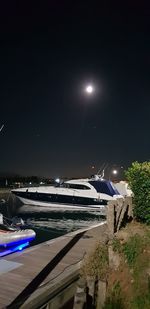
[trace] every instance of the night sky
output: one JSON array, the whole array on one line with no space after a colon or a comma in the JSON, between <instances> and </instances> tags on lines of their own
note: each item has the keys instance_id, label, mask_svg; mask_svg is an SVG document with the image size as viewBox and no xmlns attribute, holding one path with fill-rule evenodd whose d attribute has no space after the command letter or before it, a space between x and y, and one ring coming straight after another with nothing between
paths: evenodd
<instances>
[{"instance_id":1,"label":"night sky","mask_svg":"<svg viewBox=\"0 0 150 309\"><path fill-rule=\"evenodd\" d=\"M0 4L0 126L4 123L4 127L0 134L0 172L16 173L22 175L33 175L50 177L63 176L69 177L86 176L96 172L104 163L119 166L127 167L134 161L144 161L150 158L150 55L150 6L134 4L130 1L125 7L109 5L108 1L100 2L101 6L97 6L91 1L70 2L70 6L64 1L48 1L42 1L39 6L38 2L12 1L6 1L6 4ZM92 84L96 90L90 95L85 94L84 87L88 84Z\"/></svg>"}]
</instances>

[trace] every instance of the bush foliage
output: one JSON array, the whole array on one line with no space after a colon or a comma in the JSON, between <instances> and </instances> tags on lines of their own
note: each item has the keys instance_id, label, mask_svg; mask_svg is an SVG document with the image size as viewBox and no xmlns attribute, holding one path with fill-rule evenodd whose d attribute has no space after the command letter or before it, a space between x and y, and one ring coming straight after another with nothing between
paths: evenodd
<instances>
[{"instance_id":1,"label":"bush foliage","mask_svg":"<svg viewBox=\"0 0 150 309\"><path fill-rule=\"evenodd\" d=\"M139 220L146 223L150 224L150 162L145 162L141 163L137 162L133 162L131 167L129 167L125 174L131 188L134 194L134 209L133 209L135 217Z\"/></svg>"},{"instance_id":2,"label":"bush foliage","mask_svg":"<svg viewBox=\"0 0 150 309\"><path fill-rule=\"evenodd\" d=\"M108 256L108 249L107 245L101 244L97 244L94 251L88 256L83 265L81 270L81 274L86 277L89 276L93 277L94 278L105 279L107 275L109 269Z\"/></svg>"}]
</instances>

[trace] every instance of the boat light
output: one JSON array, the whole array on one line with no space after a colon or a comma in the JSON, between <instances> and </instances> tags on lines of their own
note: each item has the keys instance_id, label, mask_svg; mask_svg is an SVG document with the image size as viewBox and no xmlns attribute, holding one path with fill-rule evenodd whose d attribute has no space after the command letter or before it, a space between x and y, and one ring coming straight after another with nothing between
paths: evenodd
<instances>
[{"instance_id":1,"label":"boat light","mask_svg":"<svg viewBox=\"0 0 150 309\"><path fill-rule=\"evenodd\" d=\"M29 245L29 241L28 241L24 243L16 246L11 247L3 251L0 251L0 257L5 256L18 251L21 251Z\"/></svg>"}]
</instances>

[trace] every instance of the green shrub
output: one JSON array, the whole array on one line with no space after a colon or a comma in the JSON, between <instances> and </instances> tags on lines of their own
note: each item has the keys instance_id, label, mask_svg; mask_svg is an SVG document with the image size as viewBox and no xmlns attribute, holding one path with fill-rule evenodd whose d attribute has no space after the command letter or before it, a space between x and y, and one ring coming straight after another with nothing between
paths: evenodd
<instances>
[{"instance_id":1,"label":"green shrub","mask_svg":"<svg viewBox=\"0 0 150 309\"><path fill-rule=\"evenodd\" d=\"M123 246L123 252L127 260L129 266L131 266L135 265L136 260L140 253L141 253L143 249L143 245L142 238L138 235L137 235L130 237L130 238L127 243L126 242Z\"/></svg>"},{"instance_id":2,"label":"green shrub","mask_svg":"<svg viewBox=\"0 0 150 309\"><path fill-rule=\"evenodd\" d=\"M99 277L97 278L104 279L105 279L107 275L109 267L108 264L108 250L107 246L102 244L98 244L95 249L88 257L84 263L81 270L81 274L85 276L90 276L94 278Z\"/></svg>"},{"instance_id":3,"label":"green shrub","mask_svg":"<svg viewBox=\"0 0 150 309\"><path fill-rule=\"evenodd\" d=\"M137 219L143 222L150 224L150 162L142 162L144 163L133 162L131 167L125 172L126 177L132 190L134 194L134 210L133 208L134 215Z\"/></svg>"},{"instance_id":4,"label":"green shrub","mask_svg":"<svg viewBox=\"0 0 150 309\"><path fill-rule=\"evenodd\" d=\"M109 296L106 299L105 303L103 307L103 309L125 309L124 300L122 296L122 292L120 284L119 280L118 282L117 280L114 284L114 285L110 293L109 292Z\"/></svg>"},{"instance_id":5,"label":"green shrub","mask_svg":"<svg viewBox=\"0 0 150 309\"><path fill-rule=\"evenodd\" d=\"M131 308L134 309L149 309L150 307L150 294L149 292L145 292L145 293L139 296L139 295L132 300L131 303Z\"/></svg>"},{"instance_id":6,"label":"green shrub","mask_svg":"<svg viewBox=\"0 0 150 309\"><path fill-rule=\"evenodd\" d=\"M120 239L114 238L112 243L113 251L115 252L122 253L122 246L119 240Z\"/></svg>"}]
</instances>

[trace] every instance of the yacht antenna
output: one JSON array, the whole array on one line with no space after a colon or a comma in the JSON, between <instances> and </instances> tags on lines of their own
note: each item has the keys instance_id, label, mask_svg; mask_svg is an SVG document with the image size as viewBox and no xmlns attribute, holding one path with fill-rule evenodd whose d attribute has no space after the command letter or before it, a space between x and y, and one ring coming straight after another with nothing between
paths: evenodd
<instances>
[{"instance_id":1,"label":"yacht antenna","mask_svg":"<svg viewBox=\"0 0 150 309\"><path fill-rule=\"evenodd\" d=\"M103 178L104 176L105 169L106 169L108 165L109 164L104 162L98 172L97 175L101 177L99 178ZM101 176L100 173L99 175L100 171L102 171L102 172Z\"/></svg>"},{"instance_id":2,"label":"yacht antenna","mask_svg":"<svg viewBox=\"0 0 150 309\"><path fill-rule=\"evenodd\" d=\"M105 166L105 162L104 162L99 169L97 173L98 176L101 171Z\"/></svg>"},{"instance_id":3,"label":"yacht antenna","mask_svg":"<svg viewBox=\"0 0 150 309\"><path fill-rule=\"evenodd\" d=\"M104 168L102 172L101 178L104 178L104 174L105 170Z\"/></svg>"},{"instance_id":4,"label":"yacht antenna","mask_svg":"<svg viewBox=\"0 0 150 309\"><path fill-rule=\"evenodd\" d=\"M4 124L3 124L0 129L0 133L4 127Z\"/></svg>"}]
</instances>

